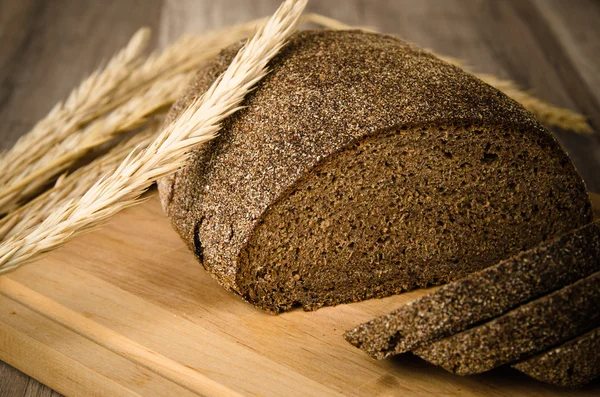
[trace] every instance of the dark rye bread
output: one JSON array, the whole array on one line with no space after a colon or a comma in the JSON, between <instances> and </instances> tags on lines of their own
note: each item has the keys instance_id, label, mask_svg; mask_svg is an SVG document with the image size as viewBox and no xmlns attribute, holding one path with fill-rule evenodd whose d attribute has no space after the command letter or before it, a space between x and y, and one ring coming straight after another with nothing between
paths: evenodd
<instances>
[{"instance_id":1,"label":"dark rye bread","mask_svg":"<svg viewBox=\"0 0 600 397\"><path fill-rule=\"evenodd\" d=\"M521 360L577 336L597 326L600 322L600 271L586 278L543 297L521 306L502 316L483 324L454 335L417 348L413 352L428 361L458 375L469 375L485 372L501 365Z\"/></svg>"},{"instance_id":2,"label":"dark rye bread","mask_svg":"<svg viewBox=\"0 0 600 397\"><path fill-rule=\"evenodd\" d=\"M469 326L497 316L527 301L569 284L600 270L600 222L595 222L550 241L545 242L534 248L479 272L473 273L458 281L448 284L433 292L407 304L392 312L372 320L346 333L345 337L349 342L365 351L374 358L381 359L393 354L403 353L421 345L463 331Z\"/></svg>"},{"instance_id":3,"label":"dark rye bread","mask_svg":"<svg viewBox=\"0 0 600 397\"><path fill-rule=\"evenodd\" d=\"M516 369L540 381L564 387L580 387L600 376L600 327L592 331L545 352L532 357L522 362L512 365Z\"/></svg>"},{"instance_id":4,"label":"dark rye bread","mask_svg":"<svg viewBox=\"0 0 600 397\"><path fill-rule=\"evenodd\" d=\"M207 270L225 287L263 310L276 313L299 305L306 309L390 295L409 289L452 281L591 221L591 206L582 180L555 139L520 105L474 77L416 47L390 36L353 31L310 31L296 34L270 64L271 71L244 100L243 109L224 121L221 136L196 151L187 167L159 184L163 205L177 231ZM174 106L168 119L174 118L195 98L202 94L228 65L240 45L228 49L202 69L186 94Z\"/></svg>"}]
</instances>

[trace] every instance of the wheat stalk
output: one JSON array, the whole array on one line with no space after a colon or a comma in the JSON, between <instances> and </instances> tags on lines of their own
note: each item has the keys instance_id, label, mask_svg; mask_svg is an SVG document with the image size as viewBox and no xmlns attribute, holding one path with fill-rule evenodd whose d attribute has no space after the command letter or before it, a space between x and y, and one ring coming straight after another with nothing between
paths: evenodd
<instances>
[{"instance_id":1,"label":"wheat stalk","mask_svg":"<svg viewBox=\"0 0 600 397\"><path fill-rule=\"evenodd\" d=\"M129 77L115 94L113 100L97 113L114 110L111 114L73 133L57 146L47 152L18 175L13 175L12 182L0 192L0 212L9 213L5 218L0 220L0 239L8 237L23 229L22 223L15 224L17 219L26 216L37 222L45 217L49 211L33 212L30 208L40 209L40 203L52 196L58 198L60 189L57 185L47 194L43 194L34 200L35 205L27 205L17 209L20 202L52 181L54 177L68 168L88 151L109 140L116 135L137 127L155 110L166 109L171 105L182 90L182 76L190 76L204 60L214 57L221 49L250 35L267 18L262 18L239 25L199 36L184 36L161 52L153 52ZM118 157L113 153L108 153L108 159L103 163L114 164L110 160ZM94 174L85 167L87 180ZM54 199L46 204L45 209L58 202ZM76 172L67 179L71 181L81 173ZM73 184L67 184L64 190ZM76 198L70 194L68 198Z\"/></svg>"},{"instance_id":2,"label":"wheat stalk","mask_svg":"<svg viewBox=\"0 0 600 397\"><path fill-rule=\"evenodd\" d=\"M166 79L177 74L186 73L197 70L201 63L216 56L224 47L246 38L256 31L257 27L266 21L266 18L260 18L246 23L196 36L188 35L181 38L162 51L154 51L141 66L133 72L128 80L121 87L117 93L120 100L125 100L135 95L157 79ZM105 111L111 110L106 107Z\"/></svg>"},{"instance_id":3,"label":"wheat stalk","mask_svg":"<svg viewBox=\"0 0 600 397\"><path fill-rule=\"evenodd\" d=\"M11 150L0 154L0 169L4 170L0 178L0 183L4 183L8 177L17 173L22 169L44 153L46 148L51 147L94 116L97 108L102 106L110 100L110 95L140 62L140 57L148 44L150 33L149 28L142 28L132 37L127 46L113 57L104 68L95 71L76 88L70 94L65 102L56 104L46 117L38 122L29 133L22 136L16 143Z\"/></svg>"},{"instance_id":4,"label":"wheat stalk","mask_svg":"<svg viewBox=\"0 0 600 397\"><path fill-rule=\"evenodd\" d=\"M179 74L166 80L158 80L144 92L130 99L112 112L103 117L97 119L83 128L73 133L46 151L40 158L17 175L0 192L0 213L8 213L18 207L19 203L49 183L56 176L68 168L90 150L109 141L119 134L132 130L140 126L154 113L171 105L180 94L191 76L190 72L186 74Z\"/></svg>"},{"instance_id":5,"label":"wheat stalk","mask_svg":"<svg viewBox=\"0 0 600 397\"><path fill-rule=\"evenodd\" d=\"M258 81L266 75L268 62L282 47L296 27L307 0L286 0L277 11L256 33L237 54L227 69L208 90L205 94L196 100L150 144L147 149L136 155L130 154L113 173L99 180L78 201L69 201L55 210L40 224L24 233L13 236L0 245L0 273L4 273L34 260L44 253L61 246L75 236L97 227L122 209L137 203L141 194L157 179L174 172L185 163L189 156L189 150L215 137L220 129L220 123L227 117L237 111L244 97Z\"/></svg>"},{"instance_id":6,"label":"wheat stalk","mask_svg":"<svg viewBox=\"0 0 600 397\"><path fill-rule=\"evenodd\" d=\"M557 107L528 93L520 89L517 84L510 80L502 79L490 74L481 74L477 73L475 76L490 85L498 89L522 105L536 116L539 120L548 125L585 134L590 134L594 132L589 124L586 117L569 109Z\"/></svg>"},{"instance_id":7,"label":"wheat stalk","mask_svg":"<svg viewBox=\"0 0 600 397\"><path fill-rule=\"evenodd\" d=\"M63 174L57 181L54 186L26 204L0 220L0 241L6 239L24 231L42 222L55 209L72 200L79 199L98 180L110 172L114 171L131 151L135 155L145 148L157 136L159 123L155 122L142 131L120 142L112 149L104 155L95 159L90 163L77 169L71 174Z\"/></svg>"}]
</instances>

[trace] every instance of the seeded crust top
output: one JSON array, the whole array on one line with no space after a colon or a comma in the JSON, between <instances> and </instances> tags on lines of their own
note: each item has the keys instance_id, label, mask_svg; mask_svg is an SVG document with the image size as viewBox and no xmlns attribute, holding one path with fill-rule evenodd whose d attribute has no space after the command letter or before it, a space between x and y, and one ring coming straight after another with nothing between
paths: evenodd
<instances>
[{"instance_id":1,"label":"seeded crust top","mask_svg":"<svg viewBox=\"0 0 600 397\"><path fill-rule=\"evenodd\" d=\"M552 148L558 158L570 161L556 141L528 111L499 91L457 68L438 59L427 52L394 37L358 31L304 31L294 35L286 46L270 63L271 71L246 98L242 109L224 122L221 136L195 151L189 165L172 176L159 182L162 203L176 230L213 276L228 289L236 291L235 279L238 255L249 235L269 205L289 193L298 179L326 157L378 131L407 126L494 126L536 136L540 144ZM241 46L237 44L227 49L201 69L187 92L173 106L166 122L173 119L198 96L202 94L225 69Z\"/></svg>"}]
</instances>

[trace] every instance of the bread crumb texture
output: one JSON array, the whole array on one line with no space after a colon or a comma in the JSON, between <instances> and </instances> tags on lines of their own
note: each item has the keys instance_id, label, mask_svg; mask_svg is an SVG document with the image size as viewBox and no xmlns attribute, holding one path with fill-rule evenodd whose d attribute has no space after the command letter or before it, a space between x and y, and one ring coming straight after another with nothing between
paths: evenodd
<instances>
[{"instance_id":1,"label":"bread crumb texture","mask_svg":"<svg viewBox=\"0 0 600 397\"><path fill-rule=\"evenodd\" d=\"M564 387L578 387L588 383L600 375L600 328L597 328L581 336L549 350L532 357L520 363L514 364L513 367L526 374L538 380Z\"/></svg>"},{"instance_id":2,"label":"bread crumb texture","mask_svg":"<svg viewBox=\"0 0 600 397\"><path fill-rule=\"evenodd\" d=\"M600 325L600 291L597 287L600 283L600 271L588 277L548 295L521 306L489 322L413 350L416 354L428 361L456 374L467 375L481 373L505 364L521 360L574 338Z\"/></svg>"},{"instance_id":3,"label":"bread crumb texture","mask_svg":"<svg viewBox=\"0 0 600 397\"><path fill-rule=\"evenodd\" d=\"M348 341L378 359L405 352L424 344L461 332L469 327L499 316L520 305L584 278L600 270L600 220L568 233L478 272L473 273L462 279L448 284L389 313L363 324L348 332L345 336Z\"/></svg>"}]
</instances>

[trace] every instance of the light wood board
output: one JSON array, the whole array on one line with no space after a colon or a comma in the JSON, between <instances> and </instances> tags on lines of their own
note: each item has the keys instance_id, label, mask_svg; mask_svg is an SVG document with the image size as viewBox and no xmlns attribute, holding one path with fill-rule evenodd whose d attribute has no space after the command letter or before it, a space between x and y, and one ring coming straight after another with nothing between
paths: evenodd
<instances>
[{"instance_id":1,"label":"light wood board","mask_svg":"<svg viewBox=\"0 0 600 397\"><path fill-rule=\"evenodd\" d=\"M600 383L579 391L565 391L539 383L509 368L471 377L454 376L411 355L376 362L343 340L343 332L360 323L397 307L423 294L419 291L354 304L325 308L312 312L297 310L277 316L265 314L223 289L204 271L171 228L161 209L157 198L153 197L147 203L120 213L110 225L94 233L81 237L36 263L0 278L0 358L63 394L72 395L130 396L253 395L285 396L304 395L318 396L333 395L362 396L390 395L415 396L438 395L483 396L590 396L600 393Z\"/></svg>"}]
</instances>

